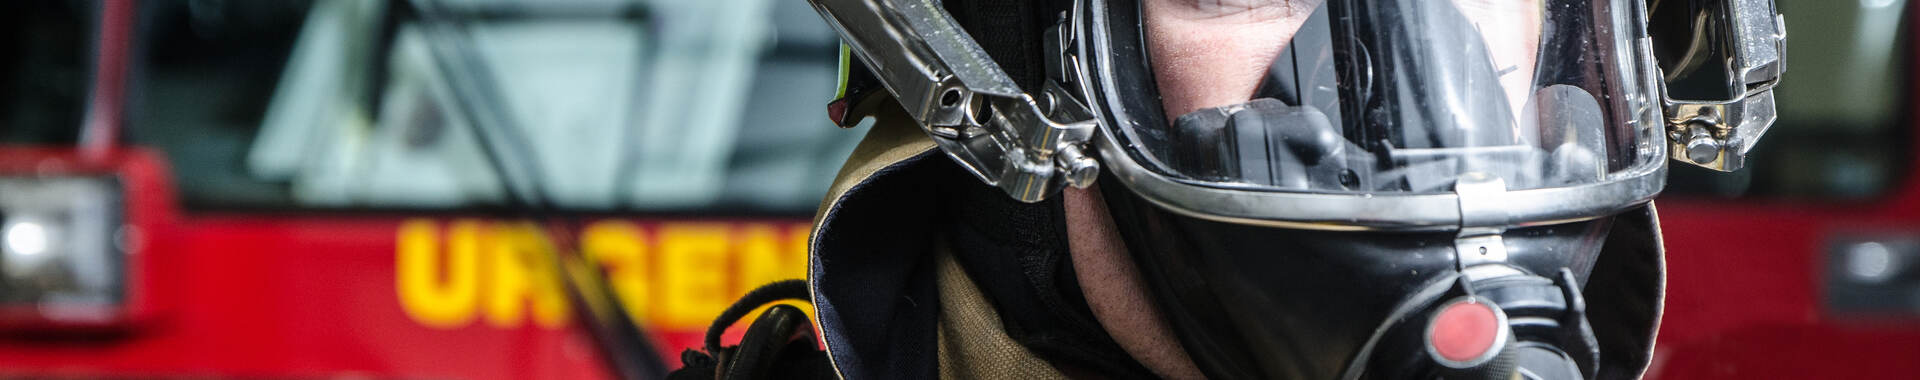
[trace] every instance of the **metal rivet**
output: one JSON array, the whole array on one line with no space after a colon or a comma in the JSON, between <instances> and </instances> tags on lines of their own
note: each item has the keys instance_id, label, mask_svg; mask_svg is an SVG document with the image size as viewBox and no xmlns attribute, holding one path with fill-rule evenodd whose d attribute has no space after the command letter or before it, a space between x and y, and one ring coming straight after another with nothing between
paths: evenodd
<instances>
[{"instance_id":1,"label":"metal rivet","mask_svg":"<svg viewBox=\"0 0 1920 380\"><path fill-rule=\"evenodd\" d=\"M1723 150L1719 141L1714 139L1710 131L1701 124L1690 124L1684 148L1688 159L1695 163L1706 164L1716 161Z\"/></svg>"}]
</instances>

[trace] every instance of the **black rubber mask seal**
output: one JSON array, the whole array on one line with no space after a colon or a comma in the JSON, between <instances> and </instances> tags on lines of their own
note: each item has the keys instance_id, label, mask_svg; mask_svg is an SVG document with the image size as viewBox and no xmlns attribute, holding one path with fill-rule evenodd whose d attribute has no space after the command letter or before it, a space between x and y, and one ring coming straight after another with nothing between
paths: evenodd
<instances>
[{"instance_id":1,"label":"black rubber mask seal","mask_svg":"<svg viewBox=\"0 0 1920 380\"><path fill-rule=\"evenodd\" d=\"M1150 294L1188 353L1207 376L1214 378L1282 378L1323 379L1340 378L1360 358L1377 331L1394 323L1394 311L1413 299L1417 292L1456 276L1452 232L1338 232L1287 229L1218 222L1184 216L1156 206L1131 192L1118 179L1108 175L1099 183L1108 208ZM1506 238L1510 265L1537 275L1550 276L1565 266L1584 284L1606 241L1614 219L1602 218L1589 221L1509 230Z\"/></svg>"}]
</instances>

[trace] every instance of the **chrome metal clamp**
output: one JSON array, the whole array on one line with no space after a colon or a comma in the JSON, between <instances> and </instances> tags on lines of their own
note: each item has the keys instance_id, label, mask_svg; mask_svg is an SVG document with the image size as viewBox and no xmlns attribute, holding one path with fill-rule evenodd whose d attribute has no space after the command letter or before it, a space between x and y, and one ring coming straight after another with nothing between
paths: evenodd
<instances>
[{"instance_id":1,"label":"chrome metal clamp","mask_svg":"<svg viewBox=\"0 0 1920 380\"><path fill-rule=\"evenodd\" d=\"M1695 0L1699 12L1694 18L1694 35L1686 54L1675 66L1680 72L1716 56L1725 57L1727 99L1693 100L1678 100L1670 97L1663 79L1661 89L1670 155L1676 160L1720 171L1732 171L1745 167L1746 155L1777 118L1773 89L1784 72L1785 25L1772 0Z\"/></svg>"},{"instance_id":2,"label":"chrome metal clamp","mask_svg":"<svg viewBox=\"0 0 1920 380\"><path fill-rule=\"evenodd\" d=\"M1466 172L1457 178L1455 188L1460 217L1459 228L1454 241L1456 270L1472 280L1522 274L1508 265L1508 251L1502 236L1511 224L1511 217L1498 204L1506 202L1507 188L1503 178L1483 172Z\"/></svg>"},{"instance_id":3,"label":"chrome metal clamp","mask_svg":"<svg viewBox=\"0 0 1920 380\"><path fill-rule=\"evenodd\" d=\"M837 29L850 49L873 73L943 151L983 181L1024 202L1038 202L1066 185L1085 188L1093 183L1100 165L1083 152L1098 126L1090 110L1058 84L1049 81L1037 96L1023 92L970 36L941 7L937 0L808 0L833 28Z\"/></svg>"}]
</instances>

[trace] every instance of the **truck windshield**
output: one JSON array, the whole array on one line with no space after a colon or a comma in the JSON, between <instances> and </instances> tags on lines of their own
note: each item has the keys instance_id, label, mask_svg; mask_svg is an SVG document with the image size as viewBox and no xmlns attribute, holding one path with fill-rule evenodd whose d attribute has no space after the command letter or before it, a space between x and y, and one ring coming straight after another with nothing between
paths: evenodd
<instances>
[{"instance_id":1,"label":"truck windshield","mask_svg":"<svg viewBox=\"0 0 1920 380\"><path fill-rule=\"evenodd\" d=\"M812 212L841 161L863 133L834 128L824 114L837 82L837 40L800 1L731 0L723 1L492 1L150 2L143 31L147 56L140 102L129 131L134 142L166 151L187 205L194 208L451 209L515 205L515 197L537 196L559 209L588 211L719 212L802 214Z\"/></svg>"}]
</instances>

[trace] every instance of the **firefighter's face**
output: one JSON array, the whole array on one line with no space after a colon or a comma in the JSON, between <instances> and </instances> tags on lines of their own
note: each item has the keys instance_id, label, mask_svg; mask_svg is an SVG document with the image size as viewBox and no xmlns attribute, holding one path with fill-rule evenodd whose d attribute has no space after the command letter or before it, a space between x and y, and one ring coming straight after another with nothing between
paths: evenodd
<instances>
[{"instance_id":1,"label":"firefighter's face","mask_svg":"<svg viewBox=\"0 0 1920 380\"><path fill-rule=\"evenodd\" d=\"M1323 0L1143 0L1148 48L1164 110L1171 117L1205 108L1225 106L1247 102L1277 56ZM1200 373L1153 305L1097 189L1067 188L1064 195L1072 257L1079 280L1096 318L1125 350L1160 376L1171 378L1201 378ZM1475 24L1503 72L1533 73L1538 45L1540 0L1454 0L1454 4ZM1503 75L1500 80L1510 99L1526 99L1533 79L1528 75Z\"/></svg>"},{"instance_id":2,"label":"firefighter's face","mask_svg":"<svg viewBox=\"0 0 1920 380\"><path fill-rule=\"evenodd\" d=\"M1325 0L1146 0L1143 4L1149 50L1166 114L1173 118L1200 109L1247 102L1272 62L1310 15ZM1501 82L1508 91L1508 99L1528 99L1534 70L1540 27L1541 0L1453 0L1454 4L1479 30L1502 71L1522 75L1502 75ZM1522 102L1514 102L1517 116Z\"/></svg>"},{"instance_id":3,"label":"firefighter's face","mask_svg":"<svg viewBox=\"0 0 1920 380\"><path fill-rule=\"evenodd\" d=\"M1278 0L1145 0L1143 6L1150 55L1165 111L1170 115L1181 115L1200 109L1246 102L1264 76L1270 63L1321 0L1292 1ZM1203 377L1152 302L1097 188L1079 189L1070 187L1063 193L1071 257L1085 297L1096 318L1122 348L1159 376L1174 379L1197 379Z\"/></svg>"},{"instance_id":4,"label":"firefighter's face","mask_svg":"<svg viewBox=\"0 0 1920 380\"><path fill-rule=\"evenodd\" d=\"M1167 116L1178 116L1200 109L1246 102L1266 73L1268 67L1321 0L1148 0L1143 3L1149 52Z\"/></svg>"}]
</instances>

